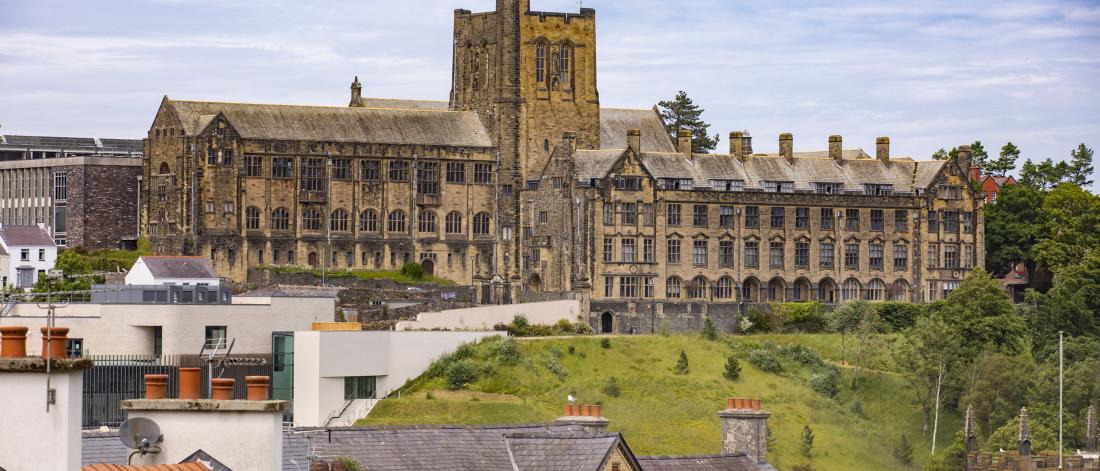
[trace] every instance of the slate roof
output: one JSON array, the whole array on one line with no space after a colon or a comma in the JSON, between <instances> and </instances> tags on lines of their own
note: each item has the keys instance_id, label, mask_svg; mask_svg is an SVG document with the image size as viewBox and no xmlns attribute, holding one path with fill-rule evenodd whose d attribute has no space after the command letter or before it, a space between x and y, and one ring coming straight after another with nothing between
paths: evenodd
<instances>
[{"instance_id":1,"label":"slate roof","mask_svg":"<svg viewBox=\"0 0 1100 471\"><path fill-rule=\"evenodd\" d=\"M185 278L189 279L202 278L218 278L208 258L201 257L167 256L142 256L141 259L154 277L159 278Z\"/></svg>"},{"instance_id":2,"label":"slate roof","mask_svg":"<svg viewBox=\"0 0 1100 471\"><path fill-rule=\"evenodd\" d=\"M627 147L627 130L636 128L641 130L642 139L641 146L643 152L675 152L675 147L656 111L652 109L632 109L600 108L600 144L602 149L623 149Z\"/></svg>"},{"instance_id":3,"label":"slate roof","mask_svg":"<svg viewBox=\"0 0 1100 471\"><path fill-rule=\"evenodd\" d=\"M230 124L242 137L254 139L294 140L473 147L491 147L492 143L488 133L475 112L462 112L381 108L284 105L172 100L166 98L166 104L176 113L186 134L190 136L200 133L217 115L222 114Z\"/></svg>"},{"instance_id":4,"label":"slate roof","mask_svg":"<svg viewBox=\"0 0 1100 471\"><path fill-rule=\"evenodd\" d=\"M445 101L405 99L379 98L373 98L363 97L362 100L365 108L397 109L431 111L449 111L449 102Z\"/></svg>"},{"instance_id":5,"label":"slate roof","mask_svg":"<svg viewBox=\"0 0 1100 471\"><path fill-rule=\"evenodd\" d=\"M210 471L210 468L201 463L195 462L189 463L152 465L136 466L113 464L94 464L82 466L81 471Z\"/></svg>"},{"instance_id":6,"label":"slate roof","mask_svg":"<svg viewBox=\"0 0 1100 471\"><path fill-rule=\"evenodd\" d=\"M81 461L84 466L100 463L115 464L127 464L128 451L119 438L118 429L105 432L93 431L82 431L82 438Z\"/></svg>"},{"instance_id":7,"label":"slate roof","mask_svg":"<svg viewBox=\"0 0 1100 471\"><path fill-rule=\"evenodd\" d=\"M638 457L637 460L644 471L774 471L773 466L758 464L753 460L743 453L729 455L691 456L670 456Z\"/></svg>"},{"instance_id":8,"label":"slate roof","mask_svg":"<svg viewBox=\"0 0 1100 471\"><path fill-rule=\"evenodd\" d=\"M79 137L39 136L8 135L1 135L0 140L0 148L19 148L50 149L63 150L67 152L108 153L135 153L139 154L143 152L143 141L139 139L87 138Z\"/></svg>"},{"instance_id":9,"label":"slate roof","mask_svg":"<svg viewBox=\"0 0 1100 471\"><path fill-rule=\"evenodd\" d=\"M20 226L4 225L0 227L0 236L7 246L20 246L41 247L46 246L51 247L55 246L54 240L47 230L38 226Z\"/></svg>"},{"instance_id":10,"label":"slate roof","mask_svg":"<svg viewBox=\"0 0 1100 471\"><path fill-rule=\"evenodd\" d=\"M579 435L566 436L542 434L505 434L507 445L519 470L559 471L600 470L620 440L619 434L608 434L599 436Z\"/></svg>"}]
</instances>

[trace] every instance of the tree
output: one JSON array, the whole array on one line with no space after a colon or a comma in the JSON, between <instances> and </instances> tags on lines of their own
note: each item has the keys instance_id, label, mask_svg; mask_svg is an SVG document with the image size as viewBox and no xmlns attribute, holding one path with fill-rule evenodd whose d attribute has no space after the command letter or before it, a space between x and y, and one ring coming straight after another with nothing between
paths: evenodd
<instances>
[{"instance_id":1,"label":"tree","mask_svg":"<svg viewBox=\"0 0 1100 471\"><path fill-rule=\"evenodd\" d=\"M1002 147L998 158L987 162L987 168L991 174L997 175L1003 177L1010 171L1015 169L1017 161L1020 155L1020 151L1013 143L1009 142Z\"/></svg>"},{"instance_id":2,"label":"tree","mask_svg":"<svg viewBox=\"0 0 1100 471\"><path fill-rule=\"evenodd\" d=\"M991 162L988 154L980 140L976 140L971 146L971 164L980 168L983 174L987 174L992 173L990 167ZM957 152L951 154L951 157L957 157Z\"/></svg>"},{"instance_id":3,"label":"tree","mask_svg":"<svg viewBox=\"0 0 1100 471\"><path fill-rule=\"evenodd\" d=\"M842 333L842 361L844 360L846 347L846 333L854 333L857 337L857 346L856 357L853 363L856 367L852 369L852 380L853 386L858 379L859 367L866 367L868 354L873 350L874 334L882 332L883 325L876 309L868 302L861 300L855 300L841 305L834 310L829 321L831 330Z\"/></svg>"},{"instance_id":4,"label":"tree","mask_svg":"<svg viewBox=\"0 0 1100 471\"><path fill-rule=\"evenodd\" d=\"M1041 264L1055 271L1083 260L1088 253L1100 243L1100 196L1094 195L1071 183L1064 183L1054 188L1043 201L1043 211L1048 216L1047 233L1045 238L1037 242L1033 248L1033 257Z\"/></svg>"},{"instance_id":5,"label":"tree","mask_svg":"<svg viewBox=\"0 0 1100 471\"><path fill-rule=\"evenodd\" d=\"M741 368L738 360L735 356L731 355L727 357L725 365L724 376L728 379L733 380L737 380L741 372Z\"/></svg>"},{"instance_id":6,"label":"tree","mask_svg":"<svg viewBox=\"0 0 1100 471\"><path fill-rule=\"evenodd\" d=\"M948 160L950 156L948 152L944 148L940 148L940 149L933 153L932 158L935 160ZM956 148L951 150L952 154L953 153L957 152Z\"/></svg>"},{"instance_id":7,"label":"tree","mask_svg":"<svg viewBox=\"0 0 1100 471\"><path fill-rule=\"evenodd\" d=\"M719 141L719 135L709 136L708 132L710 125L701 119L701 114L706 110L699 108L685 92L681 90L672 100L658 102L659 113L672 139L676 141L678 131L682 129L691 130L693 134L692 143L692 153L706 153L716 148Z\"/></svg>"},{"instance_id":8,"label":"tree","mask_svg":"<svg viewBox=\"0 0 1100 471\"><path fill-rule=\"evenodd\" d=\"M893 446L893 455L896 461L901 464L907 466L912 463L912 454L913 450L907 435L902 434L899 439L898 443Z\"/></svg>"},{"instance_id":9,"label":"tree","mask_svg":"<svg viewBox=\"0 0 1100 471\"><path fill-rule=\"evenodd\" d=\"M713 321L710 317L706 317L704 322L704 326L702 332L702 337L707 340L718 340L718 334L717 330Z\"/></svg>"},{"instance_id":10,"label":"tree","mask_svg":"<svg viewBox=\"0 0 1100 471\"><path fill-rule=\"evenodd\" d=\"M1026 185L1010 185L1002 188L995 204L988 206L985 213L986 223L986 269L997 276L1003 276L1011 271L1016 263L1024 262L1030 273L1034 273L1035 264L1031 256L1031 248L1045 231L1046 215L1042 209L1044 194L1034 186Z\"/></svg>"},{"instance_id":11,"label":"tree","mask_svg":"<svg viewBox=\"0 0 1100 471\"><path fill-rule=\"evenodd\" d=\"M808 458L811 457L814 439L814 433L811 427L808 424L804 426L801 436L802 441L801 446L802 455Z\"/></svg>"},{"instance_id":12,"label":"tree","mask_svg":"<svg viewBox=\"0 0 1100 471\"><path fill-rule=\"evenodd\" d=\"M1020 183L1034 187L1043 191L1047 191L1064 182L1069 178L1072 170L1069 163L1063 161L1055 163L1050 157L1036 164L1027 159L1021 168L1020 177L1021 175Z\"/></svg>"},{"instance_id":13,"label":"tree","mask_svg":"<svg viewBox=\"0 0 1100 471\"><path fill-rule=\"evenodd\" d=\"M959 403L973 405L976 420L986 430L994 430L1010 419L1023 407L1027 405L1028 394L1034 380L1034 373L1038 366L1026 355L1010 356L998 353L987 352L983 354L972 364L968 373L969 382L966 393Z\"/></svg>"},{"instance_id":14,"label":"tree","mask_svg":"<svg viewBox=\"0 0 1100 471\"><path fill-rule=\"evenodd\" d=\"M1094 166L1092 165L1093 151L1082 142L1075 150L1071 151L1071 159L1069 164L1070 172L1069 170L1068 180L1081 186L1087 186L1092 184L1094 180L1088 179L1094 171Z\"/></svg>"},{"instance_id":15,"label":"tree","mask_svg":"<svg viewBox=\"0 0 1100 471\"><path fill-rule=\"evenodd\" d=\"M681 375L685 375L689 373L689 362L686 353L682 350L680 354L677 362L674 368L674 373Z\"/></svg>"},{"instance_id":16,"label":"tree","mask_svg":"<svg viewBox=\"0 0 1100 471\"><path fill-rule=\"evenodd\" d=\"M1019 315L1011 301L996 281L988 273L981 269L975 269L960 286L949 295L945 302L933 304L930 309L938 314L959 333L961 340L959 351L954 354L967 364L984 351L990 349L1010 354L1018 353L1021 349L1026 327L1023 317Z\"/></svg>"},{"instance_id":17,"label":"tree","mask_svg":"<svg viewBox=\"0 0 1100 471\"><path fill-rule=\"evenodd\" d=\"M914 327L908 330L895 351L895 359L901 371L905 372L906 379L913 387L922 411L923 422L922 433L927 434L931 425L934 451L939 409L943 387L948 375L959 361L958 350L961 344L961 336L939 311L931 311L929 315L919 319Z\"/></svg>"}]
</instances>

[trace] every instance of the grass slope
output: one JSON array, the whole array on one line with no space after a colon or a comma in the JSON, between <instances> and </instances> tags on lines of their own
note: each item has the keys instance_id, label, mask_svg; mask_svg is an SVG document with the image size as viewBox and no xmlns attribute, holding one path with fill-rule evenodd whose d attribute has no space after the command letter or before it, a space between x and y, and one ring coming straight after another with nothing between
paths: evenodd
<instances>
[{"instance_id":1,"label":"grass slope","mask_svg":"<svg viewBox=\"0 0 1100 471\"><path fill-rule=\"evenodd\" d=\"M586 403L602 402L605 416L611 419L609 430L622 432L637 455L717 454L720 444L718 410L724 408L726 397L759 397L771 415L773 442L768 460L784 470L808 460L800 454L801 431L809 423L816 435L811 462L820 470L864 470L907 469L893 460L892 447L903 432L913 443L914 470L925 460L930 443L920 435L921 418L910 388L899 374L888 372L866 372L856 389L849 387L849 370L843 369L845 381L837 399L827 398L809 388L809 371L791 370L779 375L759 371L743 359L741 379L733 382L722 377L725 359L732 351L727 341L706 341L694 336L635 336L611 338L611 349L602 348L598 336L520 341L523 360L515 366L492 365L493 374L469 386L469 390L483 393L445 394L443 379L418 378L405 387L401 398L382 401L360 425L529 423L551 421L559 415L569 393ZM733 336L732 342L802 343L813 347L827 360L840 361L840 337L827 335ZM560 362L568 374L561 380L546 367L549 351L556 349L564 353ZM941 445L958 430L959 417L941 414ZM673 367L682 349L690 359L690 374L674 375ZM613 398L600 391L611 375L618 378L622 394ZM852 402L858 400L862 406L862 416L853 412Z\"/></svg>"}]
</instances>

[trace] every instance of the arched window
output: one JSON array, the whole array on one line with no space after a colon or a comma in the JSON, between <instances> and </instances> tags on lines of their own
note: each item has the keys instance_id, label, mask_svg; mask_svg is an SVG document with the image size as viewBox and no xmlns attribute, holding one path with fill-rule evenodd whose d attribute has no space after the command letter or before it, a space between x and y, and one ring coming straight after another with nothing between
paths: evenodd
<instances>
[{"instance_id":1,"label":"arched window","mask_svg":"<svg viewBox=\"0 0 1100 471\"><path fill-rule=\"evenodd\" d=\"M431 211L420 211L418 218L418 232L424 234L433 234L438 232L438 228L437 219L435 213Z\"/></svg>"},{"instance_id":2,"label":"arched window","mask_svg":"<svg viewBox=\"0 0 1100 471\"><path fill-rule=\"evenodd\" d=\"M687 296L691 299L706 299L709 286L709 282L706 277L699 275L690 282L687 287Z\"/></svg>"},{"instance_id":3,"label":"arched window","mask_svg":"<svg viewBox=\"0 0 1100 471\"><path fill-rule=\"evenodd\" d=\"M473 220L473 234L476 236L487 236L490 232L490 219L489 214L485 212L477 213Z\"/></svg>"},{"instance_id":4,"label":"arched window","mask_svg":"<svg viewBox=\"0 0 1100 471\"><path fill-rule=\"evenodd\" d=\"M681 292L682 280L678 277L674 276L667 279L666 284L666 298L671 299L681 299Z\"/></svg>"},{"instance_id":5,"label":"arched window","mask_svg":"<svg viewBox=\"0 0 1100 471\"><path fill-rule=\"evenodd\" d=\"M289 209L281 207L272 211L272 230L285 231L290 230L290 224Z\"/></svg>"},{"instance_id":6,"label":"arched window","mask_svg":"<svg viewBox=\"0 0 1100 471\"><path fill-rule=\"evenodd\" d=\"M573 49L570 44L566 43L561 46L559 58L560 62L560 73L559 77L560 83L563 88L572 88L570 85L571 75L572 55Z\"/></svg>"},{"instance_id":7,"label":"arched window","mask_svg":"<svg viewBox=\"0 0 1100 471\"><path fill-rule=\"evenodd\" d=\"M892 285L889 298L892 301L910 301L910 285L905 279L898 279Z\"/></svg>"},{"instance_id":8,"label":"arched window","mask_svg":"<svg viewBox=\"0 0 1100 471\"><path fill-rule=\"evenodd\" d=\"M714 290L714 299L731 299L733 296L733 286L734 282L732 278L728 276L723 276L718 281Z\"/></svg>"},{"instance_id":9,"label":"arched window","mask_svg":"<svg viewBox=\"0 0 1100 471\"><path fill-rule=\"evenodd\" d=\"M246 230L260 230L260 211L258 207L248 206L245 211L245 226Z\"/></svg>"},{"instance_id":10,"label":"arched window","mask_svg":"<svg viewBox=\"0 0 1100 471\"><path fill-rule=\"evenodd\" d=\"M874 301L881 301L885 299L885 283L879 279L874 279L869 282L867 290L867 300Z\"/></svg>"},{"instance_id":11,"label":"arched window","mask_svg":"<svg viewBox=\"0 0 1100 471\"><path fill-rule=\"evenodd\" d=\"M302 228L307 231L320 231L322 227L322 215L320 211L314 208L309 208L303 213Z\"/></svg>"},{"instance_id":12,"label":"arched window","mask_svg":"<svg viewBox=\"0 0 1100 471\"><path fill-rule=\"evenodd\" d=\"M539 83L544 83L546 80L546 68L547 46L545 42L539 42L536 46L535 62L536 82Z\"/></svg>"},{"instance_id":13,"label":"arched window","mask_svg":"<svg viewBox=\"0 0 1100 471\"><path fill-rule=\"evenodd\" d=\"M367 209L361 213L360 217L359 226L360 231L367 232L380 232L380 227L378 213L375 209Z\"/></svg>"},{"instance_id":14,"label":"arched window","mask_svg":"<svg viewBox=\"0 0 1100 471\"><path fill-rule=\"evenodd\" d=\"M159 168L159 172L158 173L162 175L166 175L171 173L170 165L166 162L161 163L161 164Z\"/></svg>"},{"instance_id":15,"label":"arched window","mask_svg":"<svg viewBox=\"0 0 1100 471\"><path fill-rule=\"evenodd\" d=\"M394 210L389 214L387 224L387 232L392 233L402 233L407 232L406 214L401 210Z\"/></svg>"},{"instance_id":16,"label":"arched window","mask_svg":"<svg viewBox=\"0 0 1100 471\"><path fill-rule=\"evenodd\" d=\"M349 214L344 208L339 208L332 212L330 223L330 230L335 231L340 231L345 232L349 230Z\"/></svg>"},{"instance_id":17,"label":"arched window","mask_svg":"<svg viewBox=\"0 0 1100 471\"><path fill-rule=\"evenodd\" d=\"M445 229L447 234L462 234L462 221L463 217L461 213L457 211L453 211L447 214L445 224Z\"/></svg>"},{"instance_id":18,"label":"arched window","mask_svg":"<svg viewBox=\"0 0 1100 471\"><path fill-rule=\"evenodd\" d=\"M847 301L860 299L860 296L862 287L860 282L854 278L849 278L843 283L841 291L841 297L842 301Z\"/></svg>"}]
</instances>

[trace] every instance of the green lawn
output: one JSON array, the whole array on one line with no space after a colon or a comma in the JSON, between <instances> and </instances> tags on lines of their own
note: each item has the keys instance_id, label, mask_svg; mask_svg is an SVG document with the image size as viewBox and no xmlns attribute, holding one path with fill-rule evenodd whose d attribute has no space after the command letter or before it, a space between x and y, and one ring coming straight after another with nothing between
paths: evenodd
<instances>
[{"instance_id":1,"label":"green lawn","mask_svg":"<svg viewBox=\"0 0 1100 471\"><path fill-rule=\"evenodd\" d=\"M921 437L921 416L910 389L901 376L892 372L867 372L855 390L849 387L850 370L843 369L843 389L835 400L810 390L807 371L793 369L780 375L761 372L742 359L742 377L736 382L722 377L724 361L732 350L726 341L705 341L695 336L634 336L611 338L611 349L601 348L599 336L520 341L523 359L515 366L492 365L493 373L469 386L470 390L510 396L480 396L445 394L443 379L418 378L405 387L400 399L384 400L361 425L418 424L497 424L543 422L558 417L569 393L586 403L601 402L612 431L623 432L636 455L712 454L720 451L719 422L716 412L725 407L726 397L761 397L764 408L772 412L773 445L769 461L784 470L807 460L799 453L803 425L810 424L816 435L812 462L818 470L865 470L906 469L892 460L892 447L903 432L912 440L916 470L927 455L929 441ZM841 338L829 335L765 335L730 338L736 343L801 343L812 347L828 360L839 361ZM961 423L956 415L941 416L941 445L954 436ZM560 363L567 375L561 380L546 367L548 352L555 349L563 353ZM671 371L682 348L690 359L690 374L678 376ZM600 391L610 376L618 377L622 394L613 398ZM862 416L852 411L856 399L862 405ZM889 338L881 338L883 349L889 348Z\"/></svg>"}]
</instances>

